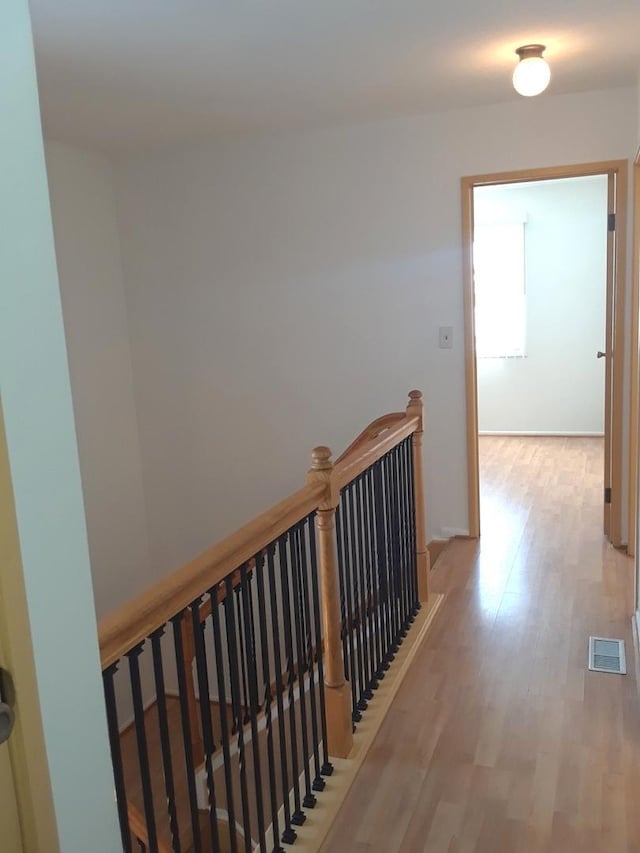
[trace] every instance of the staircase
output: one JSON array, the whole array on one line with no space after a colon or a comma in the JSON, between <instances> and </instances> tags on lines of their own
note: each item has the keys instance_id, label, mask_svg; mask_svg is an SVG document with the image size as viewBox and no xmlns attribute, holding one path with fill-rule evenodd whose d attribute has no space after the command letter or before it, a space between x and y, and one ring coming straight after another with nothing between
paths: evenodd
<instances>
[{"instance_id":1,"label":"staircase","mask_svg":"<svg viewBox=\"0 0 640 853\"><path fill-rule=\"evenodd\" d=\"M246 850L279 851L282 843L292 844L334 770L331 758L350 755L354 725L358 725L428 594L428 558L425 541L422 459L422 401L420 392L411 392L407 410L379 418L366 428L334 464L327 448L316 448L304 487L104 620L99 630L108 723L123 850L180 851L199 853Z\"/></svg>"}]
</instances>

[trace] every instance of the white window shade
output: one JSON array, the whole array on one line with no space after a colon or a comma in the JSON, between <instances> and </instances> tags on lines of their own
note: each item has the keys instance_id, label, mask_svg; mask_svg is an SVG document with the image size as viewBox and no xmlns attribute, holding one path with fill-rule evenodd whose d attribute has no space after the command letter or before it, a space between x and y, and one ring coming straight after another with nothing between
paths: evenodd
<instances>
[{"instance_id":1,"label":"white window shade","mask_svg":"<svg viewBox=\"0 0 640 853\"><path fill-rule=\"evenodd\" d=\"M522 223L504 224L476 225L474 229L473 259L474 263L475 316L476 352L478 358L524 357L525 353L525 257L524 253L525 227Z\"/></svg>"}]
</instances>

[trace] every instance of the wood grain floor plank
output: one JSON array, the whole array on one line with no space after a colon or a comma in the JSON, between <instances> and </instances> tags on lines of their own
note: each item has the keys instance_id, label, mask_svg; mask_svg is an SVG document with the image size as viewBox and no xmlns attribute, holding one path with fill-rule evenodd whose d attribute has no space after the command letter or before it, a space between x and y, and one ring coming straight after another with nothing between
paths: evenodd
<instances>
[{"instance_id":1,"label":"wood grain floor plank","mask_svg":"<svg viewBox=\"0 0 640 853\"><path fill-rule=\"evenodd\" d=\"M322 849L328 853L365 849L371 853L548 853L621 853L640 849L640 718L631 620L633 613L633 562L606 542L602 533L602 440L594 438L481 437L481 541L455 540L442 555L433 574L433 590L448 595L398 694ZM629 675L619 677L586 670L588 635L618 636L626 641Z\"/></svg>"}]
</instances>

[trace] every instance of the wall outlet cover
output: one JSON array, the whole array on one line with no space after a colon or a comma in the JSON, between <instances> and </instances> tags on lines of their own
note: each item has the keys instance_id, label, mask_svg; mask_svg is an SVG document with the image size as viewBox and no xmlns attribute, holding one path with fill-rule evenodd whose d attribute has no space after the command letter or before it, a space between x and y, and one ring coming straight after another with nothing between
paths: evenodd
<instances>
[{"instance_id":1,"label":"wall outlet cover","mask_svg":"<svg viewBox=\"0 0 640 853\"><path fill-rule=\"evenodd\" d=\"M440 326L439 329L439 348L444 349L453 349L453 328L450 326Z\"/></svg>"}]
</instances>

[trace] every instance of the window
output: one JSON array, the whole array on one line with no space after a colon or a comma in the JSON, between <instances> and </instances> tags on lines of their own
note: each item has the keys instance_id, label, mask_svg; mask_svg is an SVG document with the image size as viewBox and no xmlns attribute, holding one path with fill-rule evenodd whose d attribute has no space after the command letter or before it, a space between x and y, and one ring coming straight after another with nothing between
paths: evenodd
<instances>
[{"instance_id":1,"label":"window","mask_svg":"<svg viewBox=\"0 0 640 853\"><path fill-rule=\"evenodd\" d=\"M473 259L474 263L475 315L476 351L478 358L524 357L525 353L525 282L524 223L506 224L475 225L474 232Z\"/></svg>"}]
</instances>

